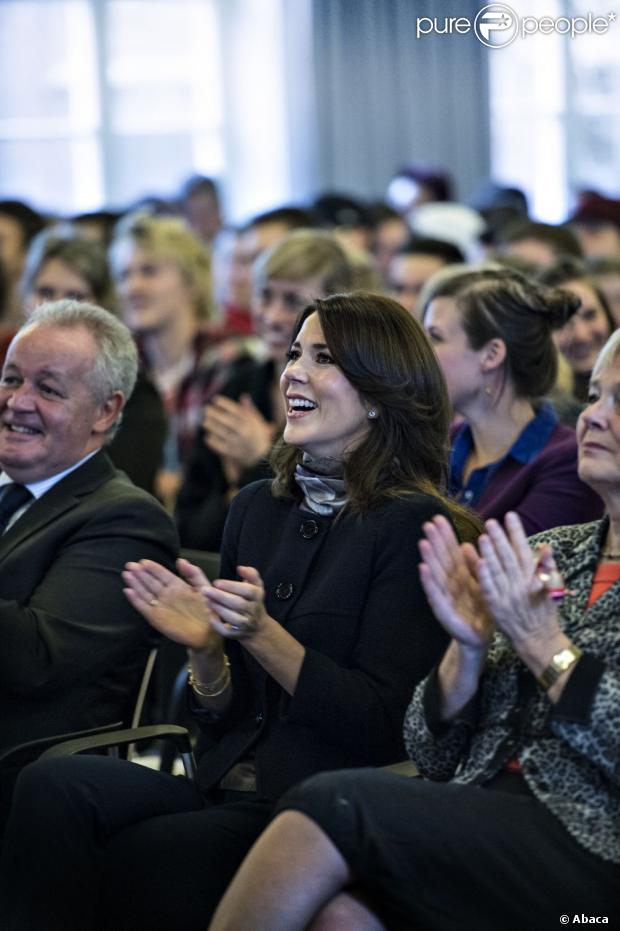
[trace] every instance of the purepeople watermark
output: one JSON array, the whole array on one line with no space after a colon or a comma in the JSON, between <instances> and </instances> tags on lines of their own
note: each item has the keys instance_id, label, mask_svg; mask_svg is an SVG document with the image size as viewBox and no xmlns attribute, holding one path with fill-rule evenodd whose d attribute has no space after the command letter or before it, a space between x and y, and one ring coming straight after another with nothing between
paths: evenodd
<instances>
[{"instance_id":1,"label":"purepeople watermark","mask_svg":"<svg viewBox=\"0 0 620 931\"><path fill-rule=\"evenodd\" d=\"M614 11L604 16L595 15L590 12L580 16L520 16L508 5L501 3L490 3L480 9L473 20L466 17L416 17L416 38L420 39L429 35L462 35L473 33L480 42L491 48L501 48L509 45L517 38L525 39L533 35L557 35L568 36L573 39L586 34L597 35L605 35L617 17Z\"/></svg>"}]
</instances>

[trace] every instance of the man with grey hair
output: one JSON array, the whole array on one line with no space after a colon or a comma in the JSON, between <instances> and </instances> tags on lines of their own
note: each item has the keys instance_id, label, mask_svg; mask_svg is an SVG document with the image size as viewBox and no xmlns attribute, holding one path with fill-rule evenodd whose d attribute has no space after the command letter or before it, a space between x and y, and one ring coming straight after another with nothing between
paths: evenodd
<instances>
[{"instance_id":1,"label":"man with grey hair","mask_svg":"<svg viewBox=\"0 0 620 931\"><path fill-rule=\"evenodd\" d=\"M140 677L150 642L150 629L124 596L120 573L128 560L149 558L172 567L179 545L171 519L157 502L115 469L102 448L113 434L136 379L137 361L133 340L127 328L110 313L92 305L67 300L41 305L15 336L9 348L0 380L0 635L0 749L28 740L122 720ZM10 790L11 773L0 772L4 805Z\"/></svg>"}]
</instances>

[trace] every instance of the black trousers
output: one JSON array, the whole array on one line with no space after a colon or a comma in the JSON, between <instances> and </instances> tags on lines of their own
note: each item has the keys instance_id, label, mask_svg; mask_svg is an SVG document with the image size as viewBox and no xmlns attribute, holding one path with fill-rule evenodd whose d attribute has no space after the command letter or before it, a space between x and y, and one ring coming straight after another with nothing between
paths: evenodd
<instances>
[{"instance_id":1,"label":"black trousers","mask_svg":"<svg viewBox=\"0 0 620 931\"><path fill-rule=\"evenodd\" d=\"M270 819L274 803L236 792L237 800L213 804L205 800L189 780L153 771L138 765L104 757L76 756L37 762L26 768L18 779L13 806L2 848L0 875L0 928L4 931L141 931L170 931L176 929L203 931L242 859Z\"/></svg>"},{"instance_id":2,"label":"black trousers","mask_svg":"<svg viewBox=\"0 0 620 931\"><path fill-rule=\"evenodd\" d=\"M568 915L572 926L574 915L607 916L609 927L620 928L620 868L589 853L568 834L558 820L530 794L514 794L496 789L431 782L368 769L321 774L288 791L277 807L278 811L289 808L301 811L316 822L338 848L390 929L437 931L553 931L562 926L561 916Z\"/></svg>"}]
</instances>

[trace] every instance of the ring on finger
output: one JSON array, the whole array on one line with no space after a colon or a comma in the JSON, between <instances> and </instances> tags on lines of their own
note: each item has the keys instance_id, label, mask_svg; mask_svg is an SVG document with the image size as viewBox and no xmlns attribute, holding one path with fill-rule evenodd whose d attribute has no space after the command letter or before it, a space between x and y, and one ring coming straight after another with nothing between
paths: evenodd
<instances>
[{"instance_id":1,"label":"ring on finger","mask_svg":"<svg viewBox=\"0 0 620 931\"><path fill-rule=\"evenodd\" d=\"M152 606L157 606L159 603L158 599L153 597L149 601L149 605Z\"/></svg>"}]
</instances>

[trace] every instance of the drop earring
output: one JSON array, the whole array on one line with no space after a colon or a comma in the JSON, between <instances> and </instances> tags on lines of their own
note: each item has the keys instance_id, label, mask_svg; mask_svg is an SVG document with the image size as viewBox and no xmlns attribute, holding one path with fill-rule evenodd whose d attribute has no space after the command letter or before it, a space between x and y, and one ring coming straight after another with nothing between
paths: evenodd
<instances>
[{"instance_id":1,"label":"drop earring","mask_svg":"<svg viewBox=\"0 0 620 931\"><path fill-rule=\"evenodd\" d=\"M378 415L377 414L377 410L374 408L370 408L367 413L367 414L368 419L376 419Z\"/></svg>"}]
</instances>

